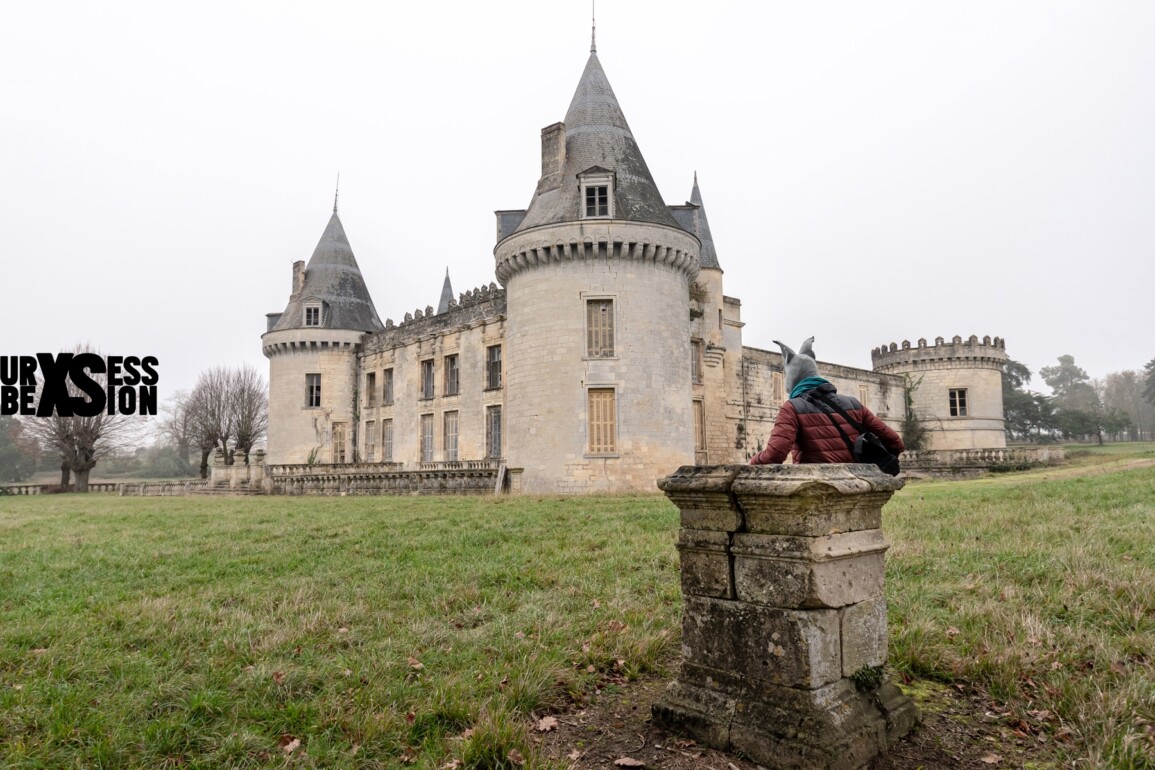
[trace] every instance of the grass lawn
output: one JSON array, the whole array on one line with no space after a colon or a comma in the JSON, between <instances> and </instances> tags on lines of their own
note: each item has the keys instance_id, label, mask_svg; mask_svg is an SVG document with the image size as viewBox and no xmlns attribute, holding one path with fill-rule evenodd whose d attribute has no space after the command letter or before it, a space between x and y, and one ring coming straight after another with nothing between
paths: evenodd
<instances>
[{"instance_id":1,"label":"grass lawn","mask_svg":"<svg viewBox=\"0 0 1155 770\"><path fill-rule=\"evenodd\" d=\"M449 767L508 768L520 753L527 767L546 767L529 736L530 716L581 702L593 692L642 675L669 675L678 653L679 607L675 509L660 496L553 498L122 498L98 495L0 497L0 767ZM912 483L885 508L892 663L900 680L966 683L989 693L992 711L1038 742L1056 762L1083 758L1092 767L1155 768L1155 469L1151 444L1076 458L1081 476L1059 469L965 481Z\"/></svg>"}]
</instances>

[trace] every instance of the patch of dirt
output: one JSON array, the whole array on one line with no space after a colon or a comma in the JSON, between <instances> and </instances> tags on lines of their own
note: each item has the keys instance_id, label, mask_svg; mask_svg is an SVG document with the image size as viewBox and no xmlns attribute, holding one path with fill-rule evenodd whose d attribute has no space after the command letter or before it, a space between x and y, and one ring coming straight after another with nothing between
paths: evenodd
<instances>
[{"instance_id":1,"label":"patch of dirt","mask_svg":"<svg viewBox=\"0 0 1155 770\"><path fill-rule=\"evenodd\" d=\"M648 679L604 689L583 708L553 715L533 726L534 739L543 755L569 764L576 768L661 768L665 770L757 770L760 766L743 758L701 746L655 727L650 720L650 707L664 689L667 680ZM908 690L924 714L922 723L908 737L869 765L869 770L990 770L994 768L1059 768L1047 744L1034 735L1018 734L997 714L989 710L984 698L937 684L915 682Z\"/></svg>"}]
</instances>

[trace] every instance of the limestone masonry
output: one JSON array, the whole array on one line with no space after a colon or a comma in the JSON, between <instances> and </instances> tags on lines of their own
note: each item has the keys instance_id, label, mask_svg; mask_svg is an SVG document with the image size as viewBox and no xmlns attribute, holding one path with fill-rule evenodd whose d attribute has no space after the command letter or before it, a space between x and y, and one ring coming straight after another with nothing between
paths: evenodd
<instances>
[{"instance_id":1,"label":"limestone masonry","mask_svg":"<svg viewBox=\"0 0 1155 770\"><path fill-rule=\"evenodd\" d=\"M401 321L380 320L335 208L310 261L293 264L291 292L284 312L269 314L262 352L270 359L268 465L380 464L398 470L451 470L464 465L508 466L522 491L541 493L647 490L681 465L743 463L764 445L786 391L780 354L743 345L740 300L724 294L723 275L695 175L688 203L669 207L659 193L596 54L592 49L564 121L541 130L542 172L528 209L496 211L495 282L455 296L447 274L438 304L406 313ZM856 397L897 429L905 416L904 388L911 387L914 412L930 421L929 449L991 449L1005 447L999 366L1006 358L1001 338L891 344L873 351L873 371L820 362L821 373L843 393Z\"/></svg>"}]
</instances>

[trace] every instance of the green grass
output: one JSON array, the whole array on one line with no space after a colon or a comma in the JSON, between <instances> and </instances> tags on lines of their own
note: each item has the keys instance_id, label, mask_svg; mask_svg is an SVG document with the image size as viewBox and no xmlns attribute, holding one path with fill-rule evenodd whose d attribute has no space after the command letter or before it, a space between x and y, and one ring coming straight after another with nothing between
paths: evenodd
<instances>
[{"instance_id":1,"label":"green grass","mask_svg":"<svg viewBox=\"0 0 1155 770\"><path fill-rule=\"evenodd\" d=\"M144 498L60 495L0 499L0 767L441 767L457 759L466 768L510 767L514 748L534 767L550 767L529 737L529 715L582 702L599 686L643 675L669 676L677 656L679 609L675 509L660 496L557 498ZM964 482L911 484L886 507L892 665L908 677L978 686L1009 724L1021 723L1049 756L1117 768L1153 768L1155 709L1155 468L1118 469L1104 456L1092 475L1064 477L1053 469Z\"/></svg>"}]
</instances>

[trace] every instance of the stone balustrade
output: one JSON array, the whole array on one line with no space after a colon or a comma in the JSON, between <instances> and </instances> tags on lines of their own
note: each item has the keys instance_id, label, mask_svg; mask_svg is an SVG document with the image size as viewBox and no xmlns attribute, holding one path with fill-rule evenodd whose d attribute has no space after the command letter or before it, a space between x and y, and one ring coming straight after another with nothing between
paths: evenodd
<instances>
[{"instance_id":1,"label":"stone balustrade","mask_svg":"<svg viewBox=\"0 0 1155 770\"><path fill-rule=\"evenodd\" d=\"M883 675L887 644L883 557L888 546L881 530L881 508L903 482L869 465L686 466L657 484L680 510L679 547L683 598L683 662L677 679L653 707L654 722L672 732L686 735L705 745L741 753L768 768L861 768L910 730L919 718L914 705Z\"/></svg>"}]
</instances>

